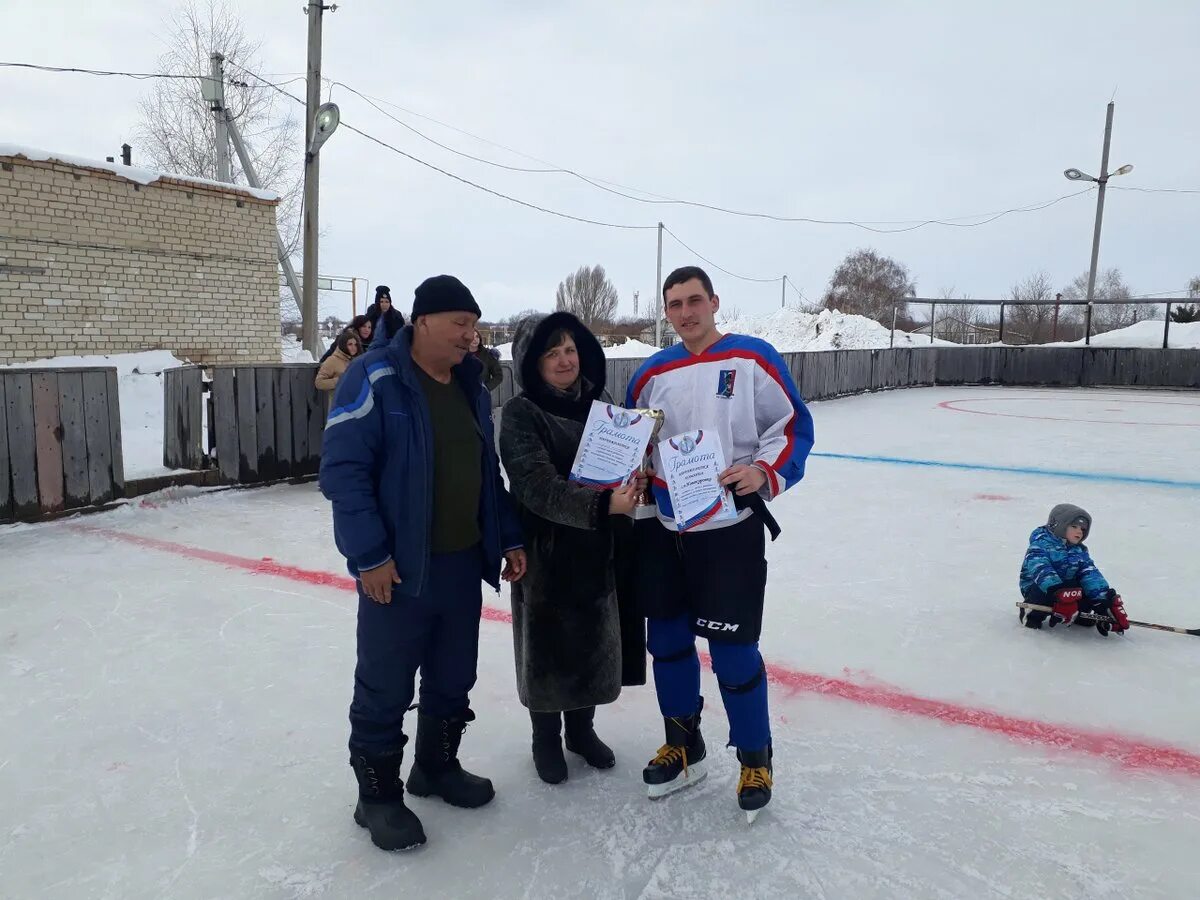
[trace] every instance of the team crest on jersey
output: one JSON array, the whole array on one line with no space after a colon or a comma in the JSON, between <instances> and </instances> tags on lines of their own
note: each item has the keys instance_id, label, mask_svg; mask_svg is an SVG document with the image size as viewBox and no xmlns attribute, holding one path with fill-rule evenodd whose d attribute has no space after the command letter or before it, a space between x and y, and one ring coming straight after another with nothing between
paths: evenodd
<instances>
[{"instance_id":1,"label":"team crest on jersey","mask_svg":"<svg viewBox=\"0 0 1200 900\"><path fill-rule=\"evenodd\" d=\"M734 396L734 389L737 370L720 370L717 392L717 396L730 399Z\"/></svg>"}]
</instances>

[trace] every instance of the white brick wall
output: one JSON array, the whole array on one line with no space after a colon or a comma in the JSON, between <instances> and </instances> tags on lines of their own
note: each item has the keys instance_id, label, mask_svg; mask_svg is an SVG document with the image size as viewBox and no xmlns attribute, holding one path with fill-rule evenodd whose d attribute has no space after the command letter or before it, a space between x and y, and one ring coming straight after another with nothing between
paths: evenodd
<instances>
[{"instance_id":1,"label":"white brick wall","mask_svg":"<svg viewBox=\"0 0 1200 900\"><path fill-rule=\"evenodd\" d=\"M163 179L144 187L101 170L0 156L0 364L44 357L166 348L195 362L279 362L278 287L274 203L234 191Z\"/></svg>"}]
</instances>

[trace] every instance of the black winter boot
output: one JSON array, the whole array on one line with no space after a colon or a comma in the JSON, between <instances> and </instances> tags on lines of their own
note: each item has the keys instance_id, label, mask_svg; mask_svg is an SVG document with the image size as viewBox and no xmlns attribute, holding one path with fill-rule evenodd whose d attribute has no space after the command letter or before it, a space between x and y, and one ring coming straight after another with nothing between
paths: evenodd
<instances>
[{"instance_id":1,"label":"black winter boot","mask_svg":"<svg viewBox=\"0 0 1200 900\"><path fill-rule=\"evenodd\" d=\"M664 717L666 742L659 750L656 756L643 770L643 779L648 787L648 797L655 799L696 784L706 776L706 748L700 729L700 723L703 698L701 698L695 715L683 718Z\"/></svg>"},{"instance_id":2,"label":"black winter boot","mask_svg":"<svg viewBox=\"0 0 1200 900\"><path fill-rule=\"evenodd\" d=\"M561 737L562 715L557 712L538 712L530 711L533 729L532 752L536 770L541 780L549 784L558 784L566 780L568 776L567 764L563 752Z\"/></svg>"},{"instance_id":3,"label":"black winter boot","mask_svg":"<svg viewBox=\"0 0 1200 900\"><path fill-rule=\"evenodd\" d=\"M466 808L477 808L490 802L495 795L491 780L471 774L463 769L457 757L462 736L467 724L475 719L473 712L468 709L454 717L443 719L419 713L413 766L410 772L408 792L417 797L438 796L451 805Z\"/></svg>"},{"instance_id":4,"label":"black winter boot","mask_svg":"<svg viewBox=\"0 0 1200 900\"><path fill-rule=\"evenodd\" d=\"M746 811L749 821L752 823L758 812L770 802L773 784L772 747L768 747L755 751L738 750L737 755L742 767L737 788L739 807Z\"/></svg>"},{"instance_id":5,"label":"black winter boot","mask_svg":"<svg viewBox=\"0 0 1200 900\"><path fill-rule=\"evenodd\" d=\"M595 710L594 706L564 712L566 749L583 757L589 766L601 769L612 768L615 764L615 756L610 748L599 739L593 727Z\"/></svg>"},{"instance_id":6,"label":"black winter boot","mask_svg":"<svg viewBox=\"0 0 1200 900\"><path fill-rule=\"evenodd\" d=\"M402 749L389 754L374 756L355 753L350 760L359 785L359 799L354 814L354 820L358 825L369 829L372 842L381 849L390 851L411 849L426 843L426 837L419 818L404 805L403 786L400 776L403 753Z\"/></svg>"}]
</instances>

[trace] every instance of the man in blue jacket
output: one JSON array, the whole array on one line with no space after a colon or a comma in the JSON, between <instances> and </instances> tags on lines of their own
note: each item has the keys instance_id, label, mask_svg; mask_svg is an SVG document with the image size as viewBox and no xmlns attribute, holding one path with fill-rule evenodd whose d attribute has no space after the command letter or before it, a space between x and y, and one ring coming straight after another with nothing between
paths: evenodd
<instances>
[{"instance_id":1,"label":"man in blue jacket","mask_svg":"<svg viewBox=\"0 0 1200 900\"><path fill-rule=\"evenodd\" d=\"M499 580L516 581L523 576L526 564L519 527L500 474L493 436L490 395L481 384L480 363L468 352L481 311L469 290L456 278L444 275L427 279L415 291L411 325L352 363L339 384L325 430L320 473L321 490L332 503L335 540L359 586L356 665L349 748L360 791L354 818L383 850L407 849L424 843L425 835L418 817L405 806L400 771L404 747L403 718L413 699L416 672L421 671L415 752L407 790L415 796L438 796L452 805L474 809L495 796L491 781L464 771L457 757L463 730L474 718L467 697L475 682L483 580L499 591Z\"/></svg>"}]
</instances>

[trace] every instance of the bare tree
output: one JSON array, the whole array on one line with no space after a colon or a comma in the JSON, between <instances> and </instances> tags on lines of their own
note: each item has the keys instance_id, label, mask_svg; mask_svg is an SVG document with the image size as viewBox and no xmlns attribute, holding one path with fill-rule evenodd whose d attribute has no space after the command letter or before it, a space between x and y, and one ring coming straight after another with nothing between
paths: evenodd
<instances>
[{"instance_id":1,"label":"bare tree","mask_svg":"<svg viewBox=\"0 0 1200 900\"><path fill-rule=\"evenodd\" d=\"M963 344L980 342L980 328L983 324L983 317L978 306L964 301L971 299L965 294L957 298L955 290L951 287L942 289L938 294L946 303L937 305L936 336L941 339Z\"/></svg>"},{"instance_id":2,"label":"bare tree","mask_svg":"<svg viewBox=\"0 0 1200 900\"><path fill-rule=\"evenodd\" d=\"M534 316L542 316L546 315L545 311L532 308L527 308L500 320L498 324L505 325L514 326L524 319Z\"/></svg>"},{"instance_id":3,"label":"bare tree","mask_svg":"<svg viewBox=\"0 0 1200 900\"><path fill-rule=\"evenodd\" d=\"M225 93L226 105L245 138L262 185L282 195L277 212L277 226L287 252L294 256L299 248L303 170L302 128L295 107L273 89L239 73L242 68L261 71L261 42L247 36L237 16L223 0L186 0L167 20L166 50L158 60L159 71L173 75L209 75L211 52L222 52L227 61ZM139 101L139 122L136 133L140 153L156 168L169 172L211 179L217 178L215 122L209 105L201 99L199 79L156 79L149 94ZM230 170L234 181L244 184L248 182L234 153ZM281 293L284 314L296 306L289 293Z\"/></svg>"},{"instance_id":4,"label":"bare tree","mask_svg":"<svg viewBox=\"0 0 1200 900\"><path fill-rule=\"evenodd\" d=\"M863 315L890 326L894 304L903 304L907 298L915 296L915 284L905 266L870 249L859 249L849 254L839 265L832 276L822 304L826 308L839 310L844 313Z\"/></svg>"},{"instance_id":5,"label":"bare tree","mask_svg":"<svg viewBox=\"0 0 1200 900\"><path fill-rule=\"evenodd\" d=\"M1153 317L1153 306L1119 302L1131 298L1132 292L1118 268L1110 268L1101 272L1097 279L1093 298L1096 302L1093 307L1092 326L1093 334L1130 326L1143 319ZM1088 272L1083 272L1062 290L1063 299L1082 301L1087 299ZM1084 315L1084 307L1075 307L1070 317L1078 318Z\"/></svg>"},{"instance_id":6,"label":"bare tree","mask_svg":"<svg viewBox=\"0 0 1200 900\"><path fill-rule=\"evenodd\" d=\"M1010 343L1046 343L1052 339L1054 308L1054 294L1050 277L1045 271L1036 273L1017 283L1010 289L1009 300L1011 304L1006 315L1006 341Z\"/></svg>"},{"instance_id":7,"label":"bare tree","mask_svg":"<svg viewBox=\"0 0 1200 900\"><path fill-rule=\"evenodd\" d=\"M556 310L571 312L590 328L611 322L615 314L618 303L618 291L607 277L603 266L597 265L593 267L583 266L560 283L556 291Z\"/></svg>"}]
</instances>

